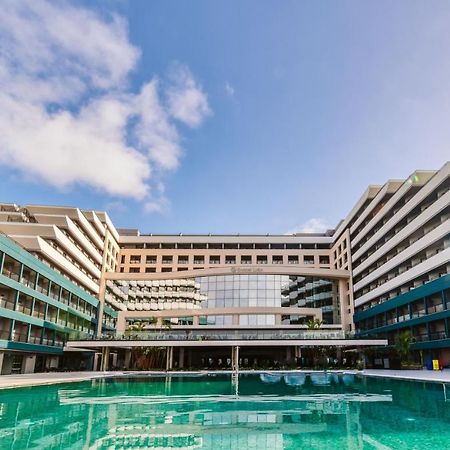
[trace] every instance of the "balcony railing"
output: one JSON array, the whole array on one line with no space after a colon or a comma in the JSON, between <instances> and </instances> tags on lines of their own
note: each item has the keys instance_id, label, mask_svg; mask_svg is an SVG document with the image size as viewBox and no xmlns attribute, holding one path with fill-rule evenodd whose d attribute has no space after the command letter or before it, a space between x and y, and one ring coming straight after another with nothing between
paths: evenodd
<instances>
[{"instance_id":1,"label":"balcony railing","mask_svg":"<svg viewBox=\"0 0 450 450\"><path fill-rule=\"evenodd\" d=\"M122 334L108 334L99 338L90 336L75 340L127 340L158 341L183 341L248 340L322 340L345 339L352 338L353 334L340 330L298 330L294 331L276 330L192 330L174 331L158 330L156 331L126 332Z\"/></svg>"},{"instance_id":2,"label":"balcony railing","mask_svg":"<svg viewBox=\"0 0 450 450\"><path fill-rule=\"evenodd\" d=\"M0 330L0 339L5 340L9 340L10 336L10 331L8 330Z\"/></svg>"},{"instance_id":3,"label":"balcony railing","mask_svg":"<svg viewBox=\"0 0 450 450\"><path fill-rule=\"evenodd\" d=\"M433 314L431 313L439 312L444 310L444 307L442 303L431 306L428 306L428 314Z\"/></svg>"},{"instance_id":4,"label":"balcony railing","mask_svg":"<svg viewBox=\"0 0 450 450\"><path fill-rule=\"evenodd\" d=\"M9 271L11 270L4 269L2 273L3 275L12 279L16 281L19 281L19 274L15 272Z\"/></svg>"},{"instance_id":5,"label":"balcony railing","mask_svg":"<svg viewBox=\"0 0 450 450\"><path fill-rule=\"evenodd\" d=\"M438 340L447 339L447 335L445 331L436 331L438 332L422 333L424 334L415 335L414 338L416 341L423 342L433 341Z\"/></svg>"},{"instance_id":6,"label":"balcony railing","mask_svg":"<svg viewBox=\"0 0 450 450\"><path fill-rule=\"evenodd\" d=\"M11 310L14 310L15 302L10 299L2 297L0 297L0 307Z\"/></svg>"},{"instance_id":7,"label":"balcony railing","mask_svg":"<svg viewBox=\"0 0 450 450\"><path fill-rule=\"evenodd\" d=\"M423 310L421 310L413 311L411 314L411 318L416 318L425 316L427 314L424 308Z\"/></svg>"}]
</instances>

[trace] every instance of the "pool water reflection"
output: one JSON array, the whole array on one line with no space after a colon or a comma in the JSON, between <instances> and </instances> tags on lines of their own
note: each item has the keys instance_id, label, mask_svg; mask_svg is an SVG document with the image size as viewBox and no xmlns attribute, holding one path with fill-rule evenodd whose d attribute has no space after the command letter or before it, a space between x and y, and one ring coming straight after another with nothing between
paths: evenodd
<instances>
[{"instance_id":1,"label":"pool water reflection","mask_svg":"<svg viewBox=\"0 0 450 450\"><path fill-rule=\"evenodd\" d=\"M110 378L85 382L0 391L0 449L124 449L129 448L218 449L422 449L450 448L450 402L446 402L443 384L421 383L364 378L350 374L318 373L309 374L301 373L280 374L267 373L256 375L240 375L237 387L230 376L224 375L159 377L155 376Z\"/></svg>"}]
</instances>

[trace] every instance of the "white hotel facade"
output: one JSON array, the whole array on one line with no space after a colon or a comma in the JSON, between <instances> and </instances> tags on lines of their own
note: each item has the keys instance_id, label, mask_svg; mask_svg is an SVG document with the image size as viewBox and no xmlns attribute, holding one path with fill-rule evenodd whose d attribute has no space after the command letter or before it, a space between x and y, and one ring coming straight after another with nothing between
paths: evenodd
<instances>
[{"instance_id":1,"label":"white hotel facade","mask_svg":"<svg viewBox=\"0 0 450 450\"><path fill-rule=\"evenodd\" d=\"M401 332L409 330L413 337L412 348L416 356L439 357L443 364L450 365L450 162L437 171L417 171L405 180L390 180L381 186L370 186L344 220L333 230L320 234L270 235L162 235L142 234L137 230L116 229L106 213L64 207L0 204L0 231L25 252L98 301L89 331L69 332L58 354L60 365L83 354L96 368L123 367L129 364L129 351L133 347L165 348L165 368L203 366L213 356L215 361L231 359L232 364L266 359L296 365L316 347L335 347L341 358L366 346L383 346L394 343ZM19 323L35 336L38 325L17 309L18 301L0 304L0 330L6 330L0 343L0 353L11 359L44 354L42 366L46 368L44 343L26 342L26 349L16 346L14 327ZM33 318L35 300L31 300L28 315ZM310 330L313 320L321 324L318 330Z\"/></svg>"}]
</instances>

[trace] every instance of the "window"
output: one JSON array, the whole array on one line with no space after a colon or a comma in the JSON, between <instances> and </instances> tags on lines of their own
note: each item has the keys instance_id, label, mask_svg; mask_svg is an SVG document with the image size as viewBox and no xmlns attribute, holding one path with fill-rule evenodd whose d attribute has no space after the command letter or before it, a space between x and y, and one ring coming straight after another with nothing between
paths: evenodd
<instances>
[{"instance_id":1,"label":"window","mask_svg":"<svg viewBox=\"0 0 450 450\"><path fill-rule=\"evenodd\" d=\"M121 263L124 264L125 262L125 255L122 255L121 258Z\"/></svg>"},{"instance_id":2,"label":"window","mask_svg":"<svg viewBox=\"0 0 450 450\"><path fill-rule=\"evenodd\" d=\"M179 256L178 257L178 264L188 264L189 262L189 257L186 255L181 255Z\"/></svg>"},{"instance_id":3,"label":"window","mask_svg":"<svg viewBox=\"0 0 450 450\"><path fill-rule=\"evenodd\" d=\"M140 272L140 268L132 267L134 268L130 268L130 273L138 273Z\"/></svg>"},{"instance_id":4,"label":"window","mask_svg":"<svg viewBox=\"0 0 450 450\"><path fill-rule=\"evenodd\" d=\"M312 255L305 255L303 259L305 265L306 264L314 264L314 256Z\"/></svg>"},{"instance_id":5,"label":"window","mask_svg":"<svg viewBox=\"0 0 450 450\"><path fill-rule=\"evenodd\" d=\"M235 264L236 262L236 257L234 256L226 256L225 259L225 264Z\"/></svg>"},{"instance_id":6,"label":"window","mask_svg":"<svg viewBox=\"0 0 450 450\"><path fill-rule=\"evenodd\" d=\"M275 264L283 264L283 256L281 255L273 255L272 258L272 263Z\"/></svg>"},{"instance_id":7,"label":"window","mask_svg":"<svg viewBox=\"0 0 450 450\"><path fill-rule=\"evenodd\" d=\"M136 264L135 263L139 264L141 261L141 256L139 255L131 255L130 258L130 263Z\"/></svg>"},{"instance_id":8,"label":"window","mask_svg":"<svg viewBox=\"0 0 450 450\"><path fill-rule=\"evenodd\" d=\"M209 259L209 264L220 264L220 256L216 255L217 256L210 256Z\"/></svg>"},{"instance_id":9,"label":"window","mask_svg":"<svg viewBox=\"0 0 450 450\"><path fill-rule=\"evenodd\" d=\"M155 255L147 255L146 258L146 264L156 264L157 262L157 256Z\"/></svg>"},{"instance_id":10,"label":"window","mask_svg":"<svg viewBox=\"0 0 450 450\"><path fill-rule=\"evenodd\" d=\"M267 264L268 260L266 255L260 255L262 256L257 256L257 264Z\"/></svg>"},{"instance_id":11,"label":"window","mask_svg":"<svg viewBox=\"0 0 450 450\"><path fill-rule=\"evenodd\" d=\"M146 273L152 273L156 272L156 268L152 267L146 267L145 270Z\"/></svg>"},{"instance_id":12,"label":"window","mask_svg":"<svg viewBox=\"0 0 450 450\"><path fill-rule=\"evenodd\" d=\"M203 264L205 263L205 259L204 256L194 256L194 264Z\"/></svg>"},{"instance_id":13,"label":"window","mask_svg":"<svg viewBox=\"0 0 450 450\"><path fill-rule=\"evenodd\" d=\"M172 264L173 260L173 257L171 256L163 256L162 259L162 263L165 264Z\"/></svg>"},{"instance_id":14,"label":"window","mask_svg":"<svg viewBox=\"0 0 450 450\"><path fill-rule=\"evenodd\" d=\"M246 256L241 256L241 264L251 264L252 262L252 257L249 255L244 255Z\"/></svg>"},{"instance_id":15,"label":"window","mask_svg":"<svg viewBox=\"0 0 450 450\"><path fill-rule=\"evenodd\" d=\"M288 258L288 263L291 264L298 264L299 262L299 257L296 255L289 255Z\"/></svg>"},{"instance_id":16,"label":"window","mask_svg":"<svg viewBox=\"0 0 450 450\"><path fill-rule=\"evenodd\" d=\"M319 258L319 263L322 264L330 264L330 261L329 256L325 255L321 255Z\"/></svg>"},{"instance_id":17,"label":"window","mask_svg":"<svg viewBox=\"0 0 450 450\"><path fill-rule=\"evenodd\" d=\"M172 272L172 268L162 268L162 272Z\"/></svg>"}]
</instances>

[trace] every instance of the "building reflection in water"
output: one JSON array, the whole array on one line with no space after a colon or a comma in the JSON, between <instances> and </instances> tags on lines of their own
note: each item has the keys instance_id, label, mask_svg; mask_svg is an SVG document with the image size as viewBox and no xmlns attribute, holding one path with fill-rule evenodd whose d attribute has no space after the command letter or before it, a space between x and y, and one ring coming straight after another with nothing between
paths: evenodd
<instances>
[{"instance_id":1,"label":"building reflection in water","mask_svg":"<svg viewBox=\"0 0 450 450\"><path fill-rule=\"evenodd\" d=\"M258 376L240 376L239 395L236 396L230 378L225 376L207 377L128 378L97 380L90 382L5 391L0 396L0 448L21 449L28 448L51 449L173 448L180 449L210 448L221 449L275 449L312 447L361 449L377 444L376 422L384 419L386 411L401 410L402 416L415 414L413 402L404 399L401 386L386 390L386 385L349 375L341 376L324 373L309 374L262 374Z\"/></svg>"}]
</instances>

